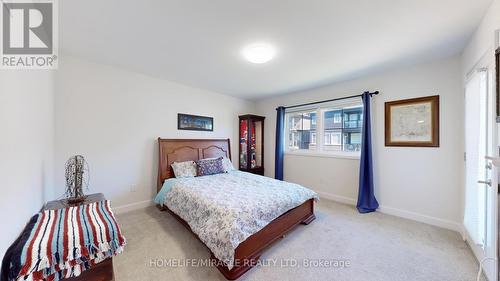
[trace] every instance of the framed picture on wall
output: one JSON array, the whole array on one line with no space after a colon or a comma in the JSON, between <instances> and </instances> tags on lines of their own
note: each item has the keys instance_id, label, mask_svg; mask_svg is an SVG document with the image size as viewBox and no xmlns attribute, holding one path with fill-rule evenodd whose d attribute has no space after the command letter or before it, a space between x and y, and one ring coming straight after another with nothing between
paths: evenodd
<instances>
[{"instance_id":1,"label":"framed picture on wall","mask_svg":"<svg viewBox=\"0 0 500 281\"><path fill-rule=\"evenodd\" d=\"M213 131L213 117L200 116L187 114L178 113L178 130L183 130L206 131Z\"/></svg>"},{"instance_id":2,"label":"framed picture on wall","mask_svg":"<svg viewBox=\"0 0 500 281\"><path fill-rule=\"evenodd\" d=\"M439 147L439 95L388 102L385 103L385 146L391 146L422 147Z\"/></svg>"}]
</instances>

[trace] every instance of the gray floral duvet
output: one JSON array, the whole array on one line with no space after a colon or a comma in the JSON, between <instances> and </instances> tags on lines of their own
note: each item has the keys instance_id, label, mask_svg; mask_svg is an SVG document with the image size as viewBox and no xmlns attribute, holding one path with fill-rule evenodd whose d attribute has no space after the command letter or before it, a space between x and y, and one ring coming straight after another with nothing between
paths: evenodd
<instances>
[{"instance_id":1,"label":"gray floral duvet","mask_svg":"<svg viewBox=\"0 0 500 281\"><path fill-rule=\"evenodd\" d=\"M239 171L233 171L228 173L190 178L175 178L166 180L161 191L157 195L155 201L160 204L164 204L189 224L191 228L219 260L224 261L230 270L233 266L235 250L240 243L263 228L273 220L289 210L295 208L311 198L318 200L318 195L309 189L299 185Z\"/></svg>"}]
</instances>

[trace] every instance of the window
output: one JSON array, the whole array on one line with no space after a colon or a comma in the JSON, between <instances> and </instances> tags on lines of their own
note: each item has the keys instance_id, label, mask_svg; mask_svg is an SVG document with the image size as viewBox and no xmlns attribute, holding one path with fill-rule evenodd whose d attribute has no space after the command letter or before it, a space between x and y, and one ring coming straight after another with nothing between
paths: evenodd
<instances>
[{"instance_id":1,"label":"window","mask_svg":"<svg viewBox=\"0 0 500 281\"><path fill-rule=\"evenodd\" d=\"M340 104L328 104L328 107L319 107L315 109L296 112L286 112L286 128L288 137L286 146L288 151L310 151L330 153L334 154L337 152L359 152L361 148L361 134L363 115L363 110L361 101L352 102Z\"/></svg>"},{"instance_id":2,"label":"window","mask_svg":"<svg viewBox=\"0 0 500 281\"><path fill-rule=\"evenodd\" d=\"M339 112L335 112L333 116L333 122L336 123L340 123L342 122L341 113Z\"/></svg>"},{"instance_id":3,"label":"window","mask_svg":"<svg viewBox=\"0 0 500 281\"><path fill-rule=\"evenodd\" d=\"M313 112L302 112L288 113L286 114L288 137L288 146L287 144L289 150L304 150L315 149L316 139L316 112L312 111Z\"/></svg>"},{"instance_id":4,"label":"window","mask_svg":"<svg viewBox=\"0 0 500 281\"><path fill-rule=\"evenodd\" d=\"M337 150L337 151L341 150L342 145L341 136L341 131L325 131L324 136L324 150L328 151Z\"/></svg>"},{"instance_id":5,"label":"window","mask_svg":"<svg viewBox=\"0 0 500 281\"><path fill-rule=\"evenodd\" d=\"M317 133L313 132L311 134L311 140L310 144L316 144L316 134Z\"/></svg>"}]
</instances>

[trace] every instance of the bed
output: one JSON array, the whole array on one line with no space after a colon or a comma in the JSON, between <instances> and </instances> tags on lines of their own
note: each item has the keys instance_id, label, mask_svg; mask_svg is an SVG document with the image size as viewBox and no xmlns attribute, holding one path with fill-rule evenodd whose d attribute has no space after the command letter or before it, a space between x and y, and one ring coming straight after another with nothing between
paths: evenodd
<instances>
[{"instance_id":1,"label":"bed","mask_svg":"<svg viewBox=\"0 0 500 281\"><path fill-rule=\"evenodd\" d=\"M210 250L212 262L227 279L233 280L237 279L256 264L262 252L273 243L299 224L308 224L315 219L314 210L314 200L318 198L315 193L305 188L289 183L278 181L260 176L234 170L230 173L185 179L176 179L170 165L174 162L178 162L208 158L223 157L231 158L230 139L164 139L158 138L159 152L158 177L157 182L158 196L166 190L161 188L171 183L172 189L165 195L165 201L170 203L158 205L161 210L168 212L191 231ZM236 205L247 205L237 201L231 204L229 200L221 200L217 195L217 187L232 184L226 191L233 189L242 197L237 199L252 201L252 197L258 197L257 202L265 202L265 205L272 205L268 211L264 205L239 210ZM218 226L219 233L229 233L231 242L225 243L215 242L206 232L214 231ZM222 216L231 217L239 223L237 228L232 224L221 224L215 217L222 215L218 214L223 212ZM256 223L252 220L252 225L240 223L246 219L237 216L250 216L253 211L263 220ZM213 220L196 216L194 209L199 209L198 213L206 211L204 215L214 216ZM245 192L247 185L253 192ZM284 198L281 202L276 198ZM267 192L260 192L265 188ZM280 202L275 204L268 203Z\"/></svg>"}]
</instances>

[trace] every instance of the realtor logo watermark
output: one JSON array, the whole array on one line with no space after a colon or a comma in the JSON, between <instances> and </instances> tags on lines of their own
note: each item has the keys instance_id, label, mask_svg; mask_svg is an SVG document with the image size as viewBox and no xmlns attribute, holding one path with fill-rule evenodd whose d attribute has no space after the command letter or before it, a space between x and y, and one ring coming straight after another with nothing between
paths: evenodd
<instances>
[{"instance_id":1,"label":"realtor logo watermark","mask_svg":"<svg viewBox=\"0 0 500 281\"><path fill-rule=\"evenodd\" d=\"M57 68L57 52L58 48L57 43L57 13L56 0L24 1L20 0L10 1L1 1L2 8L1 31L1 63L0 67L6 69L53 69Z\"/></svg>"}]
</instances>

